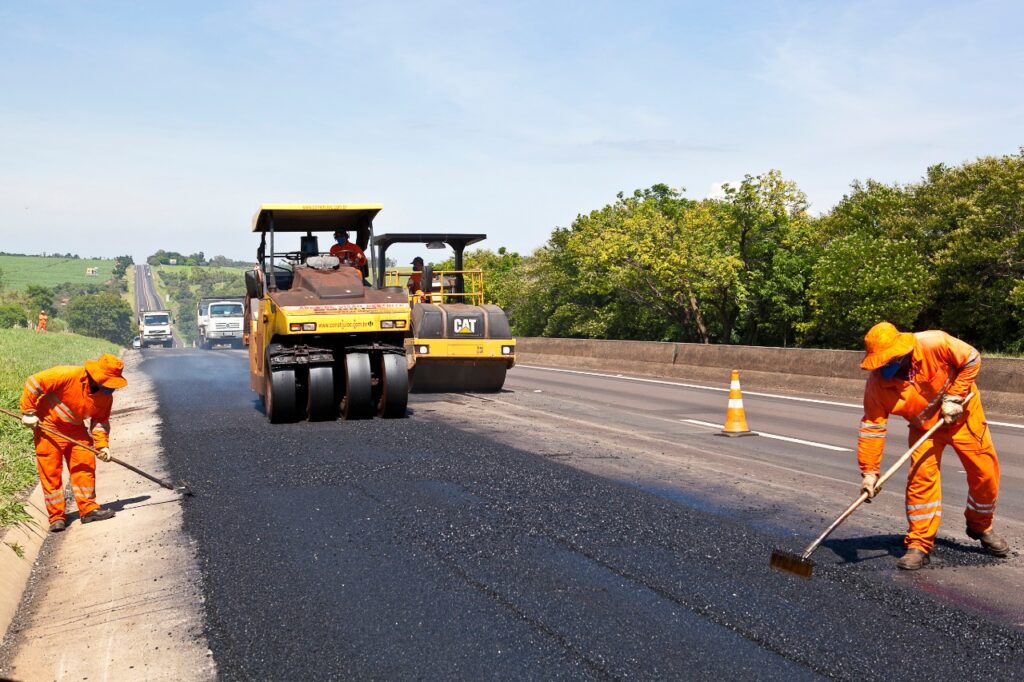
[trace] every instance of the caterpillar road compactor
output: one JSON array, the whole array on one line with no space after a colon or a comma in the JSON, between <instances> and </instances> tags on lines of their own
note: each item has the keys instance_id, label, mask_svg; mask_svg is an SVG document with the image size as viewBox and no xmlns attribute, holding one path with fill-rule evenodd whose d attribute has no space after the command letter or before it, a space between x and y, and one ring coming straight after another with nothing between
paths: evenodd
<instances>
[{"instance_id":1,"label":"caterpillar road compactor","mask_svg":"<svg viewBox=\"0 0 1024 682\"><path fill-rule=\"evenodd\" d=\"M421 293L408 292L411 309L411 327L405 340L412 390L416 392L496 392L502 390L507 370L515 365L515 344L506 314L499 306L484 303L484 276L480 269L464 269L465 248L486 238L486 234L410 233L377 235L371 239L377 263L384 264L387 249L395 243L418 243L429 249L451 248L454 252L454 270L443 271L425 267L421 276ZM376 288L392 291L401 283L402 276L396 271L385 272L383 268L375 272Z\"/></svg>"},{"instance_id":2,"label":"caterpillar road compactor","mask_svg":"<svg viewBox=\"0 0 1024 682\"><path fill-rule=\"evenodd\" d=\"M411 323L408 296L402 288L374 286L367 279L370 270L379 270L375 261L362 265L330 254L326 247L336 231L346 231L364 251L372 236L372 222L381 205L313 205L263 204L253 218L252 231L260 234L256 268L246 273L245 325L244 338L249 350L251 387L261 398L270 422L343 418L400 417L406 413L409 384L404 342Z\"/></svg>"}]
</instances>

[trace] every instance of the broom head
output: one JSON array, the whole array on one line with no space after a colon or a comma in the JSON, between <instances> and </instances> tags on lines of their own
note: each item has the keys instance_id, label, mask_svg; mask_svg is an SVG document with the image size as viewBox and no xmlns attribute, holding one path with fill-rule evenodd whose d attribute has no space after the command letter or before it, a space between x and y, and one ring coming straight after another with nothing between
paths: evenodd
<instances>
[{"instance_id":1,"label":"broom head","mask_svg":"<svg viewBox=\"0 0 1024 682\"><path fill-rule=\"evenodd\" d=\"M780 550L774 550L771 555L770 564L772 568L779 571L793 574L808 580L811 579L814 566L814 562L804 556Z\"/></svg>"}]
</instances>

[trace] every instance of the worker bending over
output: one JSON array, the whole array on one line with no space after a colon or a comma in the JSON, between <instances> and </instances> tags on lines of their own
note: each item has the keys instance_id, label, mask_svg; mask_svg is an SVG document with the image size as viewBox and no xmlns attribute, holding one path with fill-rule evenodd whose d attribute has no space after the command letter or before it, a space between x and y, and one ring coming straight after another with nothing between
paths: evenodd
<instances>
[{"instance_id":1,"label":"worker bending over","mask_svg":"<svg viewBox=\"0 0 1024 682\"><path fill-rule=\"evenodd\" d=\"M912 454L905 499L909 529L905 539L906 553L896 562L900 569L917 570L928 563L942 517L940 469L942 451L951 444L966 472L969 491L965 513L968 537L978 540L989 554L1003 558L1009 554L1009 544L992 529L999 486L999 464L975 382L981 363L980 354L968 344L942 331L935 330L916 333L900 332L891 323L883 322L871 328L865 337L866 355L860 367L870 371L864 394L864 415L860 426L857 453L862 479L861 489L871 497L875 496L889 414L903 416L909 424L909 444L913 444L940 419L945 423ZM973 397L965 403L966 396L973 392Z\"/></svg>"},{"instance_id":2,"label":"worker bending over","mask_svg":"<svg viewBox=\"0 0 1024 682\"><path fill-rule=\"evenodd\" d=\"M73 491L82 524L114 517L114 511L100 507L96 500L96 457L90 450L70 442L74 440L89 443L101 451L100 459L110 462L109 439L109 421L114 390L126 386L128 381L122 377L123 361L109 354L104 354L97 360L87 360L83 366L57 366L30 376L25 383L20 404L23 424L33 429L37 466L49 519L49 531L58 533L66 528L65 503L62 479L63 462L67 461ZM40 425L57 432L59 436L39 429Z\"/></svg>"},{"instance_id":3,"label":"worker bending over","mask_svg":"<svg viewBox=\"0 0 1024 682\"><path fill-rule=\"evenodd\" d=\"M330 249L330 255L337 257L344 264L350 265L357 268L362 269L367 265L367 260L363 251L358 245L349 241L349 233L346 231L337 231L333 234L337 242Z\"/></svg>"}]
</instances>

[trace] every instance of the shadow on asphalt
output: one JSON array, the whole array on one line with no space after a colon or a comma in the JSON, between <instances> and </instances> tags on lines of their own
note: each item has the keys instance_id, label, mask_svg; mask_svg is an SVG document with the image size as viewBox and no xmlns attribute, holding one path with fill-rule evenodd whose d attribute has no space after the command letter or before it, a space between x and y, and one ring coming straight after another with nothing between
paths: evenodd
<instances>
[{"instance_id":1,"label":"shadow on asphalt","mask_svg":"<svg viewBox=\"0 0 1024 682\"><path fill-rule=\"evenodd\" d=\"M855 564L887 557L901 557L905 551L902 534L885 534L844 539L827 540L821 545L832 551L841 558L842 562ZM960 559L955 563L976 563L978 559L992 559L978 544L969 544L941 537L936 540L932 554L939 553L946 559Z\"/></svg>"}]
</instances>

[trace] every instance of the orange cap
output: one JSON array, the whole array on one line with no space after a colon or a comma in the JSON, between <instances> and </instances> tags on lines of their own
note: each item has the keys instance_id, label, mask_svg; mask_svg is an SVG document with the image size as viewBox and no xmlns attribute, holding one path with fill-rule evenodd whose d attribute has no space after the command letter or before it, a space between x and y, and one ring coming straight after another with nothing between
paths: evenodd
<instances>
[{"instance_id":1,"label":"orange cap","mask_svg":"<svg viewBox=\"0 0 1024 682\"><path fill-rule=\"evenodd\" d=\"M94 381L105 388L116 389L126 386L128 382L122 375L124 364L122 360L110 354L102 354L98 360L87 360L84 365L87 372Z\"/></svg>"},{"instance_id":2,"label":"orange cap","mask_svg":"<svg viewBox=\"0 0 1024 682\"><path fill-rule=\"evenodd\" d=\"M899 332L895 326L888 322L881 322L872 327L864 337L866 355L861 364L861 368L869 371L879 368L892 360L903 356L912 351L917 343L914 334L909 332Z\"/></svg>"}]
</instances>

